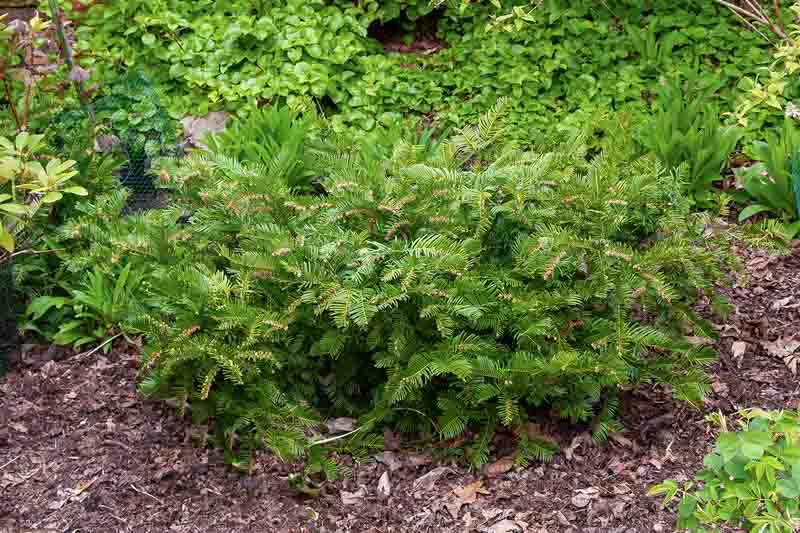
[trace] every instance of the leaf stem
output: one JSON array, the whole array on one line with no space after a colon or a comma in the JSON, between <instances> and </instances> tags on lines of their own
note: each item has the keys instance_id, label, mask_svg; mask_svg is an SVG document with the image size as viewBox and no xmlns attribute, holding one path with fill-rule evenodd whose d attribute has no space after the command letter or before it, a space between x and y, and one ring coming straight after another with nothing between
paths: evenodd
<instances>
[{"instance_id":1,"label":"leaf stem","mask_svg":"<svg viewBox=\"0 0 800 533\"><path fill-rule=\"evenodd\" d=\"M17 127L17 131L19 132L23 130L23 126L20 120L12 94L9 80L6 77L5 71L3 74L3 78L7 101L8 99L8 104L13 116Z\"/></svg>"},{"instance_id":2,"label":"leaf stem","mask_svg":"<svg viewBox=\"0 0 800 533\"><path fill-rule=\"evenodd\" d=\"M58 4L58 0L48 0L52 18L55 25L56 32L61 48L62 57L66 64L71 75L75 67L72 48L66 36L63 21L63 13ZM86 96L85 85L83 79L73 79L73 83L78 94L79 100L84 107L92 124L95 122L95 115L93 107Z\"/></svg>"}]
</instances>

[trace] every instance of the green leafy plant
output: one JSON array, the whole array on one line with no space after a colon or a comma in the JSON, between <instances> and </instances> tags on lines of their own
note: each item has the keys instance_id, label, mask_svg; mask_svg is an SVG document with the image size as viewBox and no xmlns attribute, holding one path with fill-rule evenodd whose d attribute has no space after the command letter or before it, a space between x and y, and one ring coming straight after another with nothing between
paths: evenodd
<instances>
[{"instance_id":1,"label":"green leafy plant","mask_svg":"<svg viewBox=\"0 0 800 533\"><path fill-rule=\"evenodd\" d=\"M794 101L799 95L797 84L793 82L800 65L800 3L794 2L785 14L780 8L768 14L756 3L749 5L747 10L739 11L740 15L744 14L752 23L761 24L778 36L772 44L772 62L758 67L753 75L746 77L739 82L739 86L742 91L733 114L741 125L756 131L763 128L769 121L773 124L784 115L798 118L798 112ZM788 23L784 29L784 14L788 15Z\"/></svg>"},{"instance_id":2,"label":"green leafy plant","mask_svg":"<svg viewBox=\"0 0 800 533\"><path fill-rule=\"evenodd\" d=\"M678 528L694 531L705 531L723 525L761 533L790 533L800 528L800 412L752 409L742 412L739 431L728 431L726 419L720 415L712 418L723 428L713 452L705 457L703 470L691 481L682 486L671 480L652 487L650 495L664 495L664 505L669 506L677 495L680 499L678 510Z\"/></svg>"},{"instance_id":3,"label":"green leafy plant","mask_svg":"<svg viewBox=\"0 0 800 533\"><path fill-rule=\"evenodd\" d=\"M649 126L645 128L641 136L641 141L646 148L651 151L670 169L674 170L686 163L688 170L688 191L698 203L706 206L710 205L713 183L721 179L721 174L737 144L741 136L739 128L722 126L717 112L708 109L708 94L703 92L697 93L682 90L676 84L670 84L661 89L658 101L658 109Z\"/></svg>"},{"instance_id":4,"label":"green leafy plant","mask_svg":"<svg viewBox=\"0 0 800 533\"><path fill-rule=\"evenodd\" d=\"M19 240L27 244L32 237L29 231L35 231L34 222L41 214L50 210L53 204L62 200L65 194L84 196L88 193L83 187L70 185L70 181L76 174L74 161L65 161L55 158L45 162L40 160L40 153L44 145L44 136L21 132L13 141L4 137L0 137L0 210L2 214L0 229L0 247L4 252L2 261L9 259L12 253L23 253L18 248Z\"/></svg>"},{"instance_id":5,"label":"green leafy plant","mask_svg":"<svg viewBox=\"0 0 800 533\"><path fill-rule=\"evenodd\" d=\"M269 103L313 98L331 119L334 129L371 130L405 116L428 115L441 128L460 127L475 120L493 105L498 95L513 97L507 120L509 137L527 139L527 132L551 127L580 110L593 117L613 109L631 111L643 119L654 84L662 77L702 70L704 81L719 81L720 89L714 98L725 110L733 110L742 91L736 84L769 60L772 47L755 32L743 31L738 18L710 2L619 2L610 7L591 2L546 1L532 13L527 7L504 5L513 15L513 23L533 16L536 21L517 31L503 32L487 30L497 10L489 3L372 1L354 3L347 0L303 2L288 0L272 3L233 0L223 4L182 0L165 5L161 0L111 1L99 3L80 19L78 47L87 62L93 60L100 80L107 65L125 64L145 67L163 89L172 112L201 114L220 107L241 114ZM401 27L398 43L412 41L421 47L417 53L394 53L392 43L378 40L381 28ZM753 124L747 135L775 122L771 119ZM427 33L412 28L429 25ZM500 25L512 24L511 19L502 19Z\"/></svg>"},{"instance_id":6,"label":"green leafy plant","mask_svg":"<svg viewBox=\"0 0 800 533\"><path fill-rule=\"evenodd\" d=\"M3 84L5 96L5 104L15 127L18 132L28 130L31 103L36 87L36 78L33 71L27 64L26 58L32 55L35 51L40 54L50 23L37 16L33 18L28 22L18 21L13 25L5 23L3 14L0 18L0 80Z\"/></svg>"},{"instance_id":7,"label":"green leafy plant","mask_svg":"<svg viewBox=\"0 0 800 533\"><path fill-rule=\"evenodd\" d=\"M39 321L49 310L67 308L70 312L66 316L71 318L60 323L57 330L51 337L56 344L72 346L76 348L95 341L101 341L117 334L128 318L135 315L141 294L139 289L144 276L144 272L131 269L131 264L127 264L114 279L97 267L86 275L86 279L79 288L69 290L71 297L40 296L31 302L26 313L32 322Z\"/></svg>"},{"instance_id":8,"label":"green leafy plant","mask_svg":"<svg viewBox=\"0 0 800 533\"><path fill-rule=\"evenodd\" d=\"M800 132L791 119L786 118L782 129L778 132L766 132L766 141L754 143L752 150L758 162L750 167L740 170L738 174L744 191L757 202L744 208L739 215L739 220L743 221L760 213L766 212L778 217L784 225L785 233L789 239L800 233Z\"/></svg>"},{"instance_id":9,"label":"green leafy plant","mask_svg":"<svg viewBox=\"0 0 800 533\"><path fill-rule=\"evenodd\" d=\"M669 33L662 37L658 36L656 26L650 26L643 28L636 26L628 26L626 29L634 52L638 54L641 61L650 67L652 73L664 68L664 67L671 62L671 57L675 43L678 38L679 34L675 33Z\"/></svg>"},{"instance_id":10,"label":"green leafy plant","mask_svg":"<svg viewBox=\"0 0 800 533\"><path fill-rule=\"evenodd\" d=\"M305 146L312 136L313 118L309 115L301 115L299 110L294 110L287 106L269 106L252 112L244 119L235 121L223 133L212 135L208 140L209 149L213 151L253 165L261 165L267 167L269 172L286 177L289 187L308 192L311 188L314 172L306 158Z\"/></svg>"},{"instance_id":11,"label":"green leafy plant","mask_svg":"<svg viewBox=\"0 0 800 533\"><path fill-rule=\"evenodd\" d=\"M580 137L546 152L522 151L506 143L501 119L508 110L501 105L472 127L466 127L428 153L409 143L397 143L388 158L364 158L359 151L312 150L323 193L303 194L289 186L285 177L217 154L194 156L166 177L183 204L160 214L154 213L123 242L136 243L138 254L160 258L151 264L145 309L133 322L146 336L142 391L190 405L194 421L212 425L212 440L228 449L233 462L263 443L285 460L307 452L321 439L313 437L322 417L359 416L358 427L348 438L364 438L380 423L390 423L404 431L453 438L473 430L476 436L464 454L474 466L488 461L490 439L500 425L514 430L520 438L519 462L545 459L553 454L552 443L524 430L531 410L548 408L555 416L594 426L598 440L615 430L618 389L653 382L670 384L677 398L698 403L709 384L703 369L714 353L685 339L686 330L702 335L714 333L691 309L695 296L711 296L728 258L700 235L706 220L691 214L677 175L664 172L654 159L629 160L611 151L588 162Z\"/></svg>"}]
</instances>

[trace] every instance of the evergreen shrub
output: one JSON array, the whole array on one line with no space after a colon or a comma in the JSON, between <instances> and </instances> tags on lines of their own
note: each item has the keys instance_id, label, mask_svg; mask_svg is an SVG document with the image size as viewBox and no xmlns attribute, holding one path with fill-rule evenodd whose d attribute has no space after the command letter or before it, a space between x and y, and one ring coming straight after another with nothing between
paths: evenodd
<instances>
[{"instance_id":1,"label":"evergreen shrub","mask_svg":"<svg viewBox=\"0 0 800 533\"><path fill-rule=\"evenodd\" d=\"M667 173L654 158L633 159L621 146L589 159L580 136L546 151L521 151L504 143L503 104L448 140L421 147L400 141L389 158L361 146L323 138L303 155L305 168L315 167L319 186L310 191L293 187L295 166L246 163L214 152L162 165L161 178L175 192L179 205L136 217L123 229L100 231L76 227L73 234L93 235L97 242L86 247L86 255L151 263L145 285L147 311L133 321L146 335L142 389L147 394L176 399L197 423L211 424L216 441L239 454L263 443L286 460L304 452L319 437L321 418L344 415L358 417L357 439L384 422L407 432L434 434L445 439L471 434L467 457L475 466L487 461L492 434L502 425L520 434L520 462L552 455L552 444L522 430L534 410L577 423L591 423L599 440L614 428L619 391L651 383L669 385L676 397L697 404L709 386L703 367L714 359L711 349L686 337L714 335L692 308L698 297L711 297L730 259L705 232L704 216L692 213L678 173Z\"/></svg>"}]
</instances>

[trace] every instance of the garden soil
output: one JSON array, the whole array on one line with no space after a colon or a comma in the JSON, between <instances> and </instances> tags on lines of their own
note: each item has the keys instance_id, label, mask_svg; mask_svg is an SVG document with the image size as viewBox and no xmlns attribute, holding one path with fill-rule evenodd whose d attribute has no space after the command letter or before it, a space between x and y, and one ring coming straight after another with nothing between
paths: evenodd
<instances>
[{"instance_id":1,"label":"garden soil","mask_svg":"<svg viewBox=\"0 0 800 533\"><path fill-rule=\"evenodd\" d=\"M626 429L601 445L592 444L587 428L570 428L542 418L531 429L554 437L562 448L551 463L512 469L510 435L497 436L492 463L477 473L443 460L448 444L426 454L386 432L386 451L353 468L352 477L322 486L320 496L310 497L290 489L287 478L297 467L282 464L266 452L259 454L250 477L225 466L221 452L201 447L202 428L192 427L166 404L144 400L135 390L139 362L135 347L118 345L108 354L71 354L26 345L16 369L0 381L0 531L115 532L462 532L666 532L674 530L674 515L645 493L650 486L667 478L686 480L702 465L702 456L710 450L716 433L704 420L704 414L720 411L728 415L744 407L800 408L800 382L790 369L800 355L800 248L792 256L776 257L763 252L739 251L749 274L749 284L726 290L736 308L720 326L719 361L710 370L714 386L701 410L677 404L662 387L645 388L624 394L622 418Z\"/></svg>"}]
</instances>

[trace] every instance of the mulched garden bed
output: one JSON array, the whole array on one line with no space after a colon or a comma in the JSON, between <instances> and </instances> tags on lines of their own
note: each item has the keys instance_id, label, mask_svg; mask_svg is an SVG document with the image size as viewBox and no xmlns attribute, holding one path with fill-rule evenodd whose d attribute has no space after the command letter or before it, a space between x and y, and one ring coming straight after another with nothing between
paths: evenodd
<instances>
[{"instance_id":1,"label":"mulched garden bed","mask_svg":"<svg viewBox=\"0 0 800 533\"><path fill-rule=\"evenodd\" d=\"M352 478L325 486L317 499L290 490L286 478L293 469L264 452L258 456L253 475L248 477L225 467L221 452L196 445L197 431L165 404L143 400L135 391L138 360L135 350L121 346L109 353L61 358L62 352L28 347L17 370L0 380L0 531L139 532L472 532L622 532L673 531L674 515L661 509L656 499L645 496L648 487L667 478L686 480L701 466L703 455L709 451L715 436L702 417L709 412L731 413L744 407L800 408L800 381L790 370L793 355L800 357L800 252L783 258L744 249L741 254L751 279L748 286L727 290L736 309L720 327L719 362L712 367L713 390L701 412L676 403L658 386L625 395L622 417L627 430L600 446L592 444L587 431L544 427L561 443L561 451L552 462L515 471L500 457L482 472L471 472L414 450L388 451L355 468ZM501 456L506 443L500 435L495 452Z\"/></svg>"}]
</instances>

